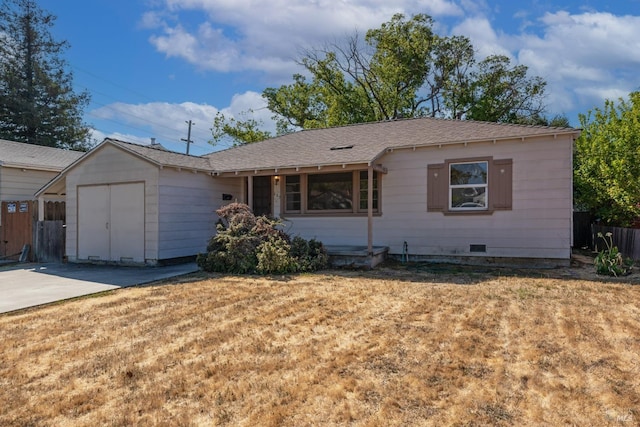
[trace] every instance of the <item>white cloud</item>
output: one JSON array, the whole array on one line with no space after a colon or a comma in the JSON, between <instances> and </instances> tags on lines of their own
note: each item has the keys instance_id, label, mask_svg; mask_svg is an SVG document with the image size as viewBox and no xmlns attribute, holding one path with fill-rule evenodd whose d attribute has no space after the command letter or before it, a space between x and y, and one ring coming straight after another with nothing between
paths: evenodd
<instances>
[{"instance_id":1,"label":"white cloud","mask_svg":"<svg viewBox=\"0 0 640 427\"><path fill-rule=\"evenodd\" d=\"M335 1L331 0L276 0L268 2L253 0L165 0L165 10L145 13L140 24L146 28L155 28L160 31L149 38L156 49L169 57L179 57L200 68L224 72L256 70L272 75L289 75L297 69L294 61L300 49L318 46L356 31L364 32L389 20L394 13L416 14L427 13L436 16L460 16L464 11L452 0L402 0L393 2L378 0ZM201 12L200 22L193 22L187 27L186 19L177 22L185 11Z\"/></svg>"},{"instance_id":2,"label":"white cloud","mask_svg":"<svg viewBox=\"0 0 640 427\"><path fill-rule=\"evenodd\" d=\"M528 65L531 75L539 75L547 81L547 103L550 114L580 111L602 105L605 98L623 96L640 86L640 16L616 15L583 8L577 13L561 11L539 15L538 8L514 11L512 16L500 16L500 5L483 0L356 0L346 1L324 0L275 0L268 2L253 0L161 0L159 8L143 15L140 25L153 31L150 40L157 50L170 57L180 58L201 69L228 72L248 71L262 73L269 85L289 80L292 73L300 71L294 61L303 49L338 40L356 30L362 33L389 20L394 13L401 12L408 16L417 13L427 13L435 17L435 28L442 34L465 35L471 39L480 59L493 54L507 55L516 63ZM265 103L258 94L245 94L236 96L223 111L228 114L252 108L265 123L270 123L270 112L261 109ZM504 18L519 21L510 34L500 26ZM233 109L234 104L243 108Z\"/></svg>"},{"instance_id":3,"label":"white cloud","mask_svg":"<svg viewBox=\"0 0 640 427\"><path fill-rule=\"evenodd\" d=\"M508 40L494 30L490 22L486 17L480 16L474 16L463 21L459 24L453 27L451 33L457 35L463 35L467 37L471 40L479 58L482 59L491 55L504 55L510 57L514 57L508 47Z\"/></svg>"},{"instance_id":4,"label":"white cloud","mask_svg":"<svg viewBox=\"0 0 640 427\"><path fill-rule=\"evenodd\" d=\"M569 110L585 104L588 109L602 106L604 99L616 99L640 88L640 76L637 72L640 67L640 16L618 16L608 13L586 13L573 15L564 11L554 13L548 13L540 18L541 35L525 34L513 38L516 44L522 47L518 51L519 61L530 67L532 73L540 75L549 82L550 104Z\"/></svg>"},{"instance_id":5,"label":"white cloud","mask_svg":"<svg viewBox=\"0 0 640 427\"><path fill-rule=\"evenodd\" d=\"M186 139L188 127L187 121L192 120L191 138L194 142L194 149L193 153L200 154L222 148L227 148L224 144L214 147L207 143L212 138L211 129L214 118L219 111L229 118L233 117L243 119L241 114L249 110L255 111L251 117L263 123L266 131L275 132L275 125L271 119L272 113L266 109L266 103L259 93L249 91L234 95L229 106L219 109L211 105L188 102L178 103L155 102L142 104L114 103L91 111L90 116L97 121L104 120L121 124L123 129L134 129L136 132L124 131L116 131L109 133L104 133L98 129L93 131L93 138L100 143L106 136L134 143L149 144L151 136L155 138L167 148L176 151L184 152L186 144L180 140Z\"/></svg>"},{"instance_id":6,"label":"white cloud","mask_svg":"<svg viewBox=\"0 0 640 427\"><path fill-rule=\"evenodd\" d=\"M528 66L530 75L539 75L548 82L546 99L549 114L579 112L586 113L588 109L602 106L605 99L616 99L640 88L640 75L637 71L640 67L640 16L619 15L592 11L575 14L564 11L549 13L536 17L529 13L516 12L515 18L523 21L516 33L509 34L496 27L495 21L490 19L488 10L475 9L471 15L464 18L452 28L450 34L468 35L481 58L494 53L507 55L516 63Z\"/></svg>"}]
</instances>

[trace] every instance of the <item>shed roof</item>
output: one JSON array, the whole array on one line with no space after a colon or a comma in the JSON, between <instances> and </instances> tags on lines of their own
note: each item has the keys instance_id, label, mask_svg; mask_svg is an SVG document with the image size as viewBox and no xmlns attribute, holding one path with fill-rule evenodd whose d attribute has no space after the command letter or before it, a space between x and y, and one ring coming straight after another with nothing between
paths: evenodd
<instances>
[{"instance_id":1,"label":"shed roof","mask_svg":"<svg viewBox=\"0 0 640 427\"><path fill-rule=\"evenodd\" d=\"M0 139L0 166L20 167L32 169L40 169L56 171L60 171L82 156L85 152L67 150L51 147L11 141Z\"/></svg>"},{"instance_id":2,"label":"shed roof","mask_svg":"<svg viewBox=\"0 0 640 427\"><path fill-rule=\"evenodd\" d=\"M105 138L100 144L90 151L86 153L69 164L55 177L41 188L36 194L37 197L46 194L63 194L65 182L67 172L73 168L87 157L94 155L100 148L106 145L112 145L132 154L159 167L172 167L197 171L211 172L208 158L197 156L193 156L170 151L158 144L150 145L144 145L127 142L111 138Z\"/></svg>"},{"instance_id":3,"label":"shed roof","mask_svg":"<svg viewBox=\"0 0 640 427\"><path fill-rule=\"evenodd\" d=\"M158 144L152 145L143 145L107 138L101 145L105 143L110 143L125 150L135 154L159 166L166 166L206 171L210 171L211 169L208 158L200 156L189 155L170 151Z\"/></svg>"},{"instance_id":4,"label":"shed roof","mask_svg":"<svg viewBox=\"0 0 640 427\"><path fill-rule=\"evenodd\" d=\"M205 155L209 160L214 172L224 172L314 166L336 164L356 164L373 162L388 150L406 147L439 146L447 144L527 138L565 134L579 135L579 130L571 128L506 124L465 120L455 120L431 118L415 118L344 126L340 127L305 130Z\"/></svg>"}]
</instances>

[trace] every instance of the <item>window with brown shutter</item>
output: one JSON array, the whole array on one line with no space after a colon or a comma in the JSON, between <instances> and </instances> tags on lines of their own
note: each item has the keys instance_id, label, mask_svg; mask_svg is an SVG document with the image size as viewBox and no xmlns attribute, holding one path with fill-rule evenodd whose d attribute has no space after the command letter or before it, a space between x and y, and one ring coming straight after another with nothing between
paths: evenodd
<instances>
[{"instance_id":1,"label":"window with brown shutter","mask_svg":"<svg viewBox=\"0 0 640 427\"><path fill-rule=\"evenodd\" d=\"M427 212L442 212L446 214L490 214L496 210L512 210L512 159L494 159L490 157L482 158L452 159L440 164L432 164L427 166Z\"/></svg>"}]
</instances>

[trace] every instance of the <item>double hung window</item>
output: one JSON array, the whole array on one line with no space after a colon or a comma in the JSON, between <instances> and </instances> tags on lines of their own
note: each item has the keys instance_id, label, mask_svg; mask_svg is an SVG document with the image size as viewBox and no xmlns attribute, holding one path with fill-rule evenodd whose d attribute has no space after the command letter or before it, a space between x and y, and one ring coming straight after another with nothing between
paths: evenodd
<instances>
[{"instance_id":1,"label":"double hung window","mask_svg":"<svg viewBox=\"0 0 640 427\"><path fill-rule=\"evenodd\" d=\"M479 162L471 162L449 163L449 210L487 210L488 184L488 161L481 161Z\"/></svg>"}]
</instances>

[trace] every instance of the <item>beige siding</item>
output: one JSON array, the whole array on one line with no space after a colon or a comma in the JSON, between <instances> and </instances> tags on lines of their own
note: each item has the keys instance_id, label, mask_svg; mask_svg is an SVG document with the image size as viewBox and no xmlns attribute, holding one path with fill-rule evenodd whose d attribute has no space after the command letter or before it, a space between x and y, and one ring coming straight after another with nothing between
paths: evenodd
<instances>
[{"instance_id":1,"label":"beige siding","mask_svg":"<svg viewBox=\"0 0 640 427\"><path fill-rule=\"evenodd\" d=\"M6 167L0 167L0 201L23 200L35 200L34 194L42 187L57 175L57 172Z\"/></svg>"},{"instance_id":2,"label":"beige siding","mask_svg":"<svg viewBox=\"0 0 640 427\"><path fill-rule=\"evenodd\" d=\"M568 259L570 255L571 237L572 191L571 137L554 139L472 144L410 150L393 150L378 161L389 170L381 179L382 215L374 218L373 244L377 246L389 246L391 254L401 254L406 241L410 255L437 256L455 255L496 257L549 258ZM495 159L513 159L513 210L495 212L491 215L444 215L440 212L427 212L427 164L441 163L448 159L459 159L491 156ZM306 238L317 238L327 244L367 245L367 217L291 217L287 222L290 231ZM487 253L470 253L470 244L486 245Z\"/></svg>"},{"instance_id":3,"label":"beige siding","mask_svg":"<svg viewBox=\"0 0 640 427\"><path fill-rule=\"evenodd\" d=\"M77 186L98 185L133 182L145 182L145 259L152 261L158 260L158 167L110 145L104 145L67 172L66 179L67 200L66 207L67 232L66 241L66 253L70 261L75 261L77 257Z\"/></svg>"},{"instance_id":4,"label":"beige siding","mask_svg":"<svg viewBox=\"0 0 640 427\"><path fill-rule=\"evenodd\" d=\"M215 224L218 219L214 212L228 201L222 201L222 193L232 194L235 198L240 195L241 187L241 178L223 179L215 179L206 173L165 168L160 172L159 189L160 202L158 212L160 220L159 225L159 259L165 259L195 255L206 250L207 242L215 232Z\"/></svg>"},{"instance_id":5,"label":"beige siding","mask_svg":"<svg viewBox=\"0 0 640 427\"><path fill-rule=\"evenodd\" d=\"M358 217L291 217L284 220L284 230L292 236L300 236L306 239L315 239L319 240L326 245L352 245L367 246L367 216L360 216ZM374 244L380 243L375 240L374 234Z\"/></svg>"},{"instance_id":6,"label":"beige siding","mask_svg":"<svg viewBox=\"0 0 640 427\"><path fill-rule=\"evenodd\" d=\"M374 241L390 246L390 253L401 254L404 241L408 244L409 253L417 255L460 255L498 257L569 258L571 241L572 190L571 138L536 140L463 145L433 149L396 151L384 157L382 162L389 172L383 179L383 216L376 222ZM492 155L496 159L513 158L513 209L508 211L497 211L490 215L444 215L439 212L426 212L426 165L432 163L441 163L448 159L459 159ZM470 244L486 245L487 253L469 253Z\"/></svg>"}]
</instances>

